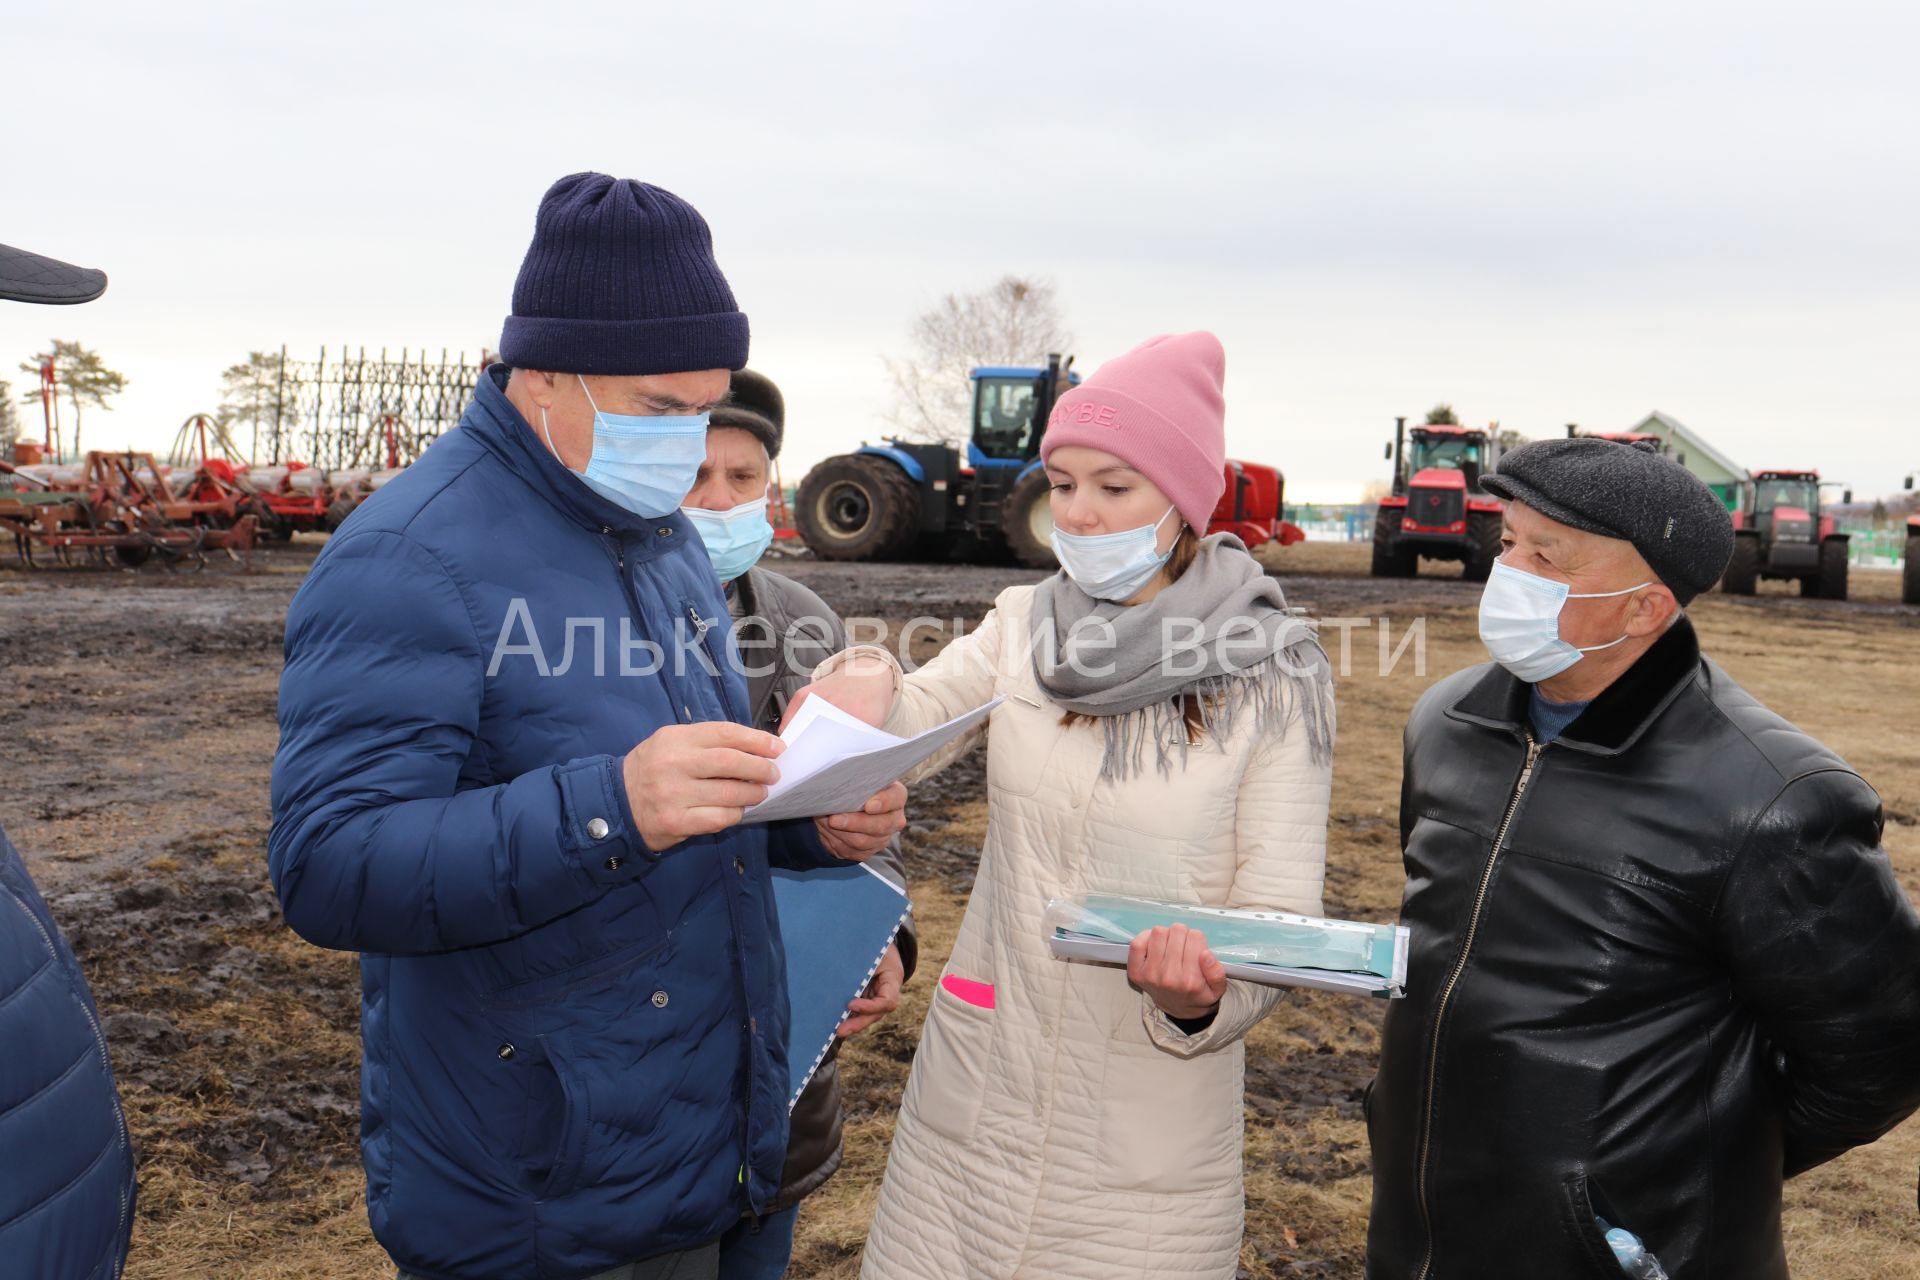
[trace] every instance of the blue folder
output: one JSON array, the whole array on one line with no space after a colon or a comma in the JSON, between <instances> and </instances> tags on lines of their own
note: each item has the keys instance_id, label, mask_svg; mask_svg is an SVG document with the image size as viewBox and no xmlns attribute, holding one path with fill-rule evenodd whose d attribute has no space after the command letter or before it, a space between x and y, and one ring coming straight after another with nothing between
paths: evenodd
<instances>
[{"instance_id":1,"label":"blue folder","mask_svg":"<svg viewBox=\"0 0 1920 1280\"><path fill-rule=\"evenodd\" d=\"M803 871L774 868L771 873L785 956L790 1007L789 1110L834 1044L836 1031L854 999L861 997L911 909L902 889L863 864L848 863L842 866Z\"/></svg>"}]
</instances>

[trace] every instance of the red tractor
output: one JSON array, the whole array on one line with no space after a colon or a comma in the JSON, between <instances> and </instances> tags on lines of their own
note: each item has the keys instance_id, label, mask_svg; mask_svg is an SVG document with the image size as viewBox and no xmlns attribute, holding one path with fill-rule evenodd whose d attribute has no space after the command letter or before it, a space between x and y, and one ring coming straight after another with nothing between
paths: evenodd
<instances>
[{"instance_id":1,"label":"red tractor","mask_svg":"<svg viewBox=\"0 0 1920 1280\"><path fill-rule=\"evenodd\" d=\"M1745 508L1732 514L1736 536L1733 554L1721 585L1728 594L1753 595L1759 579L1798 580L1802 596L1836 600L1847 599L1849 536L1837 530L1834 517L1821 511L1821 483L1817 470L1764 470L1756 473L1747 488ZM1842 502L1851 502L1851 491L1844 492Z\"/></svg>"},{"instance_id":2,"label":"red tractor","mask_svg":"<svg viewBox=\"0 0 1920 1280\"><path fill-rule=\"evenodd\" d=\"M1386 448L1385 457L1396 465L1392 494L1379 502L1373 535L1371 571L1375 577L1415 577L1420 558L1462 561L1466 580L1485 581L1501 552L1501 503L1481 488L1481 477L1497 463L1499 445L1487 429L1426 423L1407 430L1405 418L1396 418L1396 437Z\"/></svg>"}]
</instances>

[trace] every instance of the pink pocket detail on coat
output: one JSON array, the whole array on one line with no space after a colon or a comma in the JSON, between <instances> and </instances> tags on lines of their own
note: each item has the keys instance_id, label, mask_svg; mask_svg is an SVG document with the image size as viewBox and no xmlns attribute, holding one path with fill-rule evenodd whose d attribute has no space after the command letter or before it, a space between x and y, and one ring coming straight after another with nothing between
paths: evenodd
<instances>
[{"instance_id":1,"label":"pink pocket detail on coat","mask_svg":"<svg viewBox=\"0 0 1920 1280\"><path fill-rule=\"evenodd\" d=\"M962 978L948 973L941 979L941 985L949 994L970 1005L990 1010L995 1007L995 990L992 984Z\"/></svg>"}]
</instances>

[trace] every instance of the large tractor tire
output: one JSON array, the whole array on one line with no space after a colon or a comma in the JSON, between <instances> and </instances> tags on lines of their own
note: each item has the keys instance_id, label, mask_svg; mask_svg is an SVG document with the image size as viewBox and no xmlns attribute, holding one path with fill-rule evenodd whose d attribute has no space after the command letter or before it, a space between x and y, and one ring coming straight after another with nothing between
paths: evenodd
<instances>
[{"instance_id":1,"label":"large tractor tire","mask_svg":"<svg viewBox=\"0 0 1920 1280\"><path fill-rule=\"evenodd\" d=\"M337 530L358 505L357 499L350 497L341 497L334 500L329 506L322 520L322 529L326 532L331 533Z\"/></svg>"},{"instance_id":2,"label":"large tractor tire","mask_svg":"<svg viewBox=\"0 0 1920 1280\"><path fill-rule=\"evenodd\" d=\"M814 555L827 560L862 561L896 558L906 553L913 542L920 502L913 481L893 462L865 455L840 455L817 464L802 481L796 497L795 520L802 538Z\"/></svg>"},{"instance_id":3,"label":"large tractor tire","mask_svg":"<svg viewBox=\"0 0 1920 1280\"><path fill-rule=\"evenodd\" d=\"M1903 573L1903 603L1911 605L1920 605L1920 532L1910 533L1906 543Z\"/></svg>"},{"instance_id":4,"label":"large tractor tire","mask_svg":"<svg viewBox=\"0 0 1920 1280\"><path fill-rule=\"evenodd\" d=\"M1848 542L1846 538L1834 537L1823 541L1820 548L1819 568L1816 577L1802 580L1803 594L1822 599L1845 601L1848 595Z\"/></svg>"},{"instance_id":5,"label":"large tractor tire","mask_svg":"<svg viewBox=\"0 0 1920 1280\"><path fill-rule=\"evenodd\" d=\"M1736 535L1733 553L1722 580L1722 590L1728 594L1751 596L1755 594L1760 567L1761 547L1758 537Z\"/></svg>"},{"instance_id":6,"label":"large tractor tire","mask_svg":"<svg viewBox=\"0 0 1920 1280\"><path fill-rule=\"evenodd\" d=\"M1005 502L1002 513L1002 529L1008 548L1021 565L1032 568L1055 568L1059 564L1050 544L1054 525L1049 497L1051 485L1044 470L1037 469L1014 484Z\"/></svg>"},{"instance_id":7,"label":"large tractor tire","mask_svg":"<svg viewBox=\"0 0 1920 1280\"><path fill-rule=\"evenodd\" d=\"M1371 575L1375 577L1398 578L1417 576L1417 558L1411 551L1397 545L1400 522L1403 514L1401 508L1382 507L1377 511L1372 543Z\"/></svg>"},{"instance_id":8,"label":"large tractor tire","mask_svg":"<svg viewBox=\"0 0 1920 1280\"><path fill-rule=\"evenodd\" d=\"M1464 568L1463 579L1467 581L1483 582L1488 579L1495 563L1502 553L1502 516L1492 513L1469 514L1468 529L1472 550Z\"/></svg>"}]
</instances>

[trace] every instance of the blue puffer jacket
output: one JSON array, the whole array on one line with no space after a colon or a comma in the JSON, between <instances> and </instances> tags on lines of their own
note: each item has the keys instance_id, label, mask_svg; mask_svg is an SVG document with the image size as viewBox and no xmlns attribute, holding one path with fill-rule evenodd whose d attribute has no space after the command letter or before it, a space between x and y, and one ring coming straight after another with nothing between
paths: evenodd
<instances>
[{"instance_id":1,"label":"blue puffer jacket","mask_svg":"<svg viewBox=\"0 0 1920 1280\"><path fill-rule=\"evenodd\" d=\"M12 845L0 831L0 1260L0 1274L46 1280L112 1280L121 1274L128 1248L134 1200L134 1164L97 1012L78 964Z\"/></svg>"},{"instance_id":2,"label":"blue puffer jacket","mask_svg":"<svg viewBox=\"0 0 1920 1280\"><path fill-rule=\"evenodd\" d=\"M744 682L725 658L727 610L698 535L679 514L645 521L600 498L555 460L504 396L505 368L484 373L462 424L357 510L321 554L289 611L273 787L272 874L290 926L318 945L363 951L363 1149L373 1232L404 1269L438 1280L571 1278L713 1239L775 1196L787 1145L785 985L767 865L828 862L811 823L743 826L653 855L639 838L622 783L622 756L661 726L746 716Z\"/></svg>"}]
</instances>

